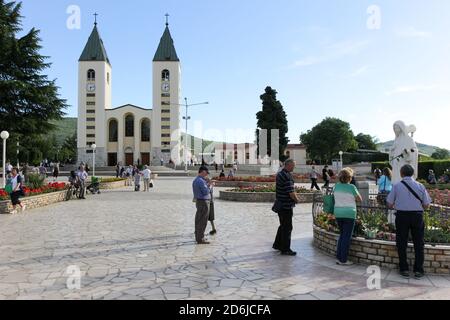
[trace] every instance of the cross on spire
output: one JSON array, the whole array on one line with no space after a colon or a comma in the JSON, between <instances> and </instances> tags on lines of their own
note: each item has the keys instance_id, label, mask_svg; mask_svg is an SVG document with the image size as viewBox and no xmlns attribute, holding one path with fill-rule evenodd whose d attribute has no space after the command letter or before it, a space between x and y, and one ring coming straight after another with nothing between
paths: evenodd
<instances>
[{"instance_id":1,"label":"cross on spire","mask_svg":"<svg viewBox=\"0 0 450 320\"><path fill-rule=\"evenodd\" d=\"M94 24L96 27L97 23L97 18L98 14L96 13L94 13L95 18L95 22Z\"/></svg>"},{"instance_id":2,"label":"cross on spire","mask_svg":"<svg viewBox=\"0 0 450 320\"><path fill-rule=\"evenodd\" d=\"M166 26L170 25L169 24L168 18L169 20L169 14L167 13L165 14L166 20Z\"/></svg>"}]
</instances>

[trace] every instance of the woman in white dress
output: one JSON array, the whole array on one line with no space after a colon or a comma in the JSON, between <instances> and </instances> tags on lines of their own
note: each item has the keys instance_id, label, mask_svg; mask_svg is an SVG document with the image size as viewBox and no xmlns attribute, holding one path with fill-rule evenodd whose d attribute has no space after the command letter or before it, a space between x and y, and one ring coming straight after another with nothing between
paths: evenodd
<instances>
[{"instance_id":1,"label":"woman in white dress","mask_svg":"<svg viewBox=\"0 0 450 320\"><path fill-rule=\"evenodd\" d=\"M392 184L399 183L402 179L400 175L400 170L404 165L409 164L414 168L417 174L418 162L418 158L419 154L417 146L412 137L416 130L415 125L406 126L403 121L398 121L394 123L394 131L396 136L393 147L390 151L390 162L393 170L392 171L393 175Z\"/></svg>"}]
</instances>

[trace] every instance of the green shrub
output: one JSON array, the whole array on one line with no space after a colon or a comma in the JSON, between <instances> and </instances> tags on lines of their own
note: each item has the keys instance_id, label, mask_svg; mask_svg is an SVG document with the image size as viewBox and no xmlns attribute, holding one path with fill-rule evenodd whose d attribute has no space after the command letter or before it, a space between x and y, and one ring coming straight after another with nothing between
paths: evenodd
<instances>
[{"instance_id":1,"label":"green shrub","mask_svg":"<svg viewBox=\"0 0 450 320\"><path fill-rule=\"evenodd\" d=\"M33 174L29 174L27 178L28 178L27 186L31 189L38 189L43 187L45 183L45 177L35 173L31 173Z\"/></svg>"}]
</instances>

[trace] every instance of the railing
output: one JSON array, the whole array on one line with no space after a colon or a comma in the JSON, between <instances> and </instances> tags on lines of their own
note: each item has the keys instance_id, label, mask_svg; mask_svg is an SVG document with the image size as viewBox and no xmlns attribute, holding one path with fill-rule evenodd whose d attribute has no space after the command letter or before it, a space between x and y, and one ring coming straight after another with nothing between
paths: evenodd
<instances>
[{"instance_id":1,"label":"railing","mask_svg":"<svg viewBox=\"0 0 450 320\"><path fill-rule=\"evenodd\" d=\"M391 215L396 211L391 209L386 205L386 201L387 195L383 194L379 194L371 193L369 196L368 205L357 204L357 210L359 215L371 214L376 212L377 213L383 212L386 216ZM323 212L323 195L333 195L333 188L328 188L321 193L315 193L313 196L313 202L312 213L314 221L317 216ZM450 219L450 208L432 204L427 211L430 217L433 217L441 219Z\"/></svg>"}]
</instances>

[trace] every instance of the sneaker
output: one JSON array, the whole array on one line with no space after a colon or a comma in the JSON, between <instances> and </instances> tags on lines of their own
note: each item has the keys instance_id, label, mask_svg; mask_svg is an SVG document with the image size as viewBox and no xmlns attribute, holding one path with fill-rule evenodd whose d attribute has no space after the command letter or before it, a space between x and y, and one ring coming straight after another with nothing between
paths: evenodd
<instances>
[{"instance_id":1,"label":"sneaker","mask_svg":"<svg viewBox=\"0 0 450 320\"><path fill-rule=\"evenodd\" d=\"M215 235L217 232L217 230L213 230L208 233L211 235Z\"/></svg>"},{"instance_id":2,"label":"sneaker","mask_svg":"<svg viewBox=\"0 0 450 320\"><path fill-rule=\"evenodd\" d=\"M281 249L275 246L272 247L274 250L281 251Z\"/></svg>"},{"instance_id":3,"label":"sneaker","mask_svg":"<svg viewBox=\"0 0 450 320\"><path fill-rule=\"evenodd\" d=\"M290 251L285 251L281 252L281 255L294 256L298 255L297 254L295 251L289 250Z\"/></svg>"},{"instance_id":4,"label":"sneaker","mask_svg":"<svg viewBox=\"0 0 450 320\"><path fill-rule=\"evenodd\" d=\"M400 271L400 276L406 279L409 279L410 277L410 275L409 271Z\"/></svg>"},{"instance_id":5,"label":"sneaker","mask_svg":"<svg viewBox=\"0 0 450 320\"><path fill-rule=\"evenodd\" d=\"M205 240L199 242L196 244L203 245L209 244L211 243Z\"/></svg>"},{"instance_id":6,"label":"sneaker","mask_svg":"<svg viewBox=\"0 0 450 320\"><path fill-rule=\"evenodd\" d=\"M13 210L9 213L14 215L18 213L17 210Z\"/></svg>"},{"instance_id":7,"label":"sneaker","mask_svg":"<svg viewBox=\"0 0 450 320\"><path fill-rule=\"evenodd\" d=\"M423 272L415 272L414 274L414 278L418 280L419 280L421 279L425 276Z\"/></svg>"},{"instance_id":8,"label":"sneaker","mask_svg":"<svg viewBox=\"0 0 450 320\"><path fill-rule=\"evenodd\" d=\"M339 265L348 266L354 265L354 264L353 262L348 260L347 262L341 262L339 261L335 262Z\"/></svg>"},{"instance_id":9,"label":"sneaker","mask_svg":"<svg viewBox=\"0 0 450 320\"><path fill-rule=\"evenodd\" d=\"M23 213L26 209L26 205L23 205L21 210Z\"/></svg>"}]
</instances>

